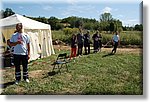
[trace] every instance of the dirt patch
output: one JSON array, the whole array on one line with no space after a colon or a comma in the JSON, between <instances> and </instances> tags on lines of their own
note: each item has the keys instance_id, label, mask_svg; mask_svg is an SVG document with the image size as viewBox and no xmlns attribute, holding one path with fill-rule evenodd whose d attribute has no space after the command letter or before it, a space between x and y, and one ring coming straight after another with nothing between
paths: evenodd
<instances>
[{"instance_id":1,"label":"dirt patch","mask_svg":"<svg viewBox=\"0 0 150 102\"><path fill-rule=\"evenodd\" d=\"M117 52L124 53L135 53L139 54L142 53L142 49L138 48L119 48L118 47ZM102 48L102 51L110 51L111 53L112 48Z\"/></svg>"},{"instance_id":2,"label":"dirt patch","mask_svg":"<svg viewBox=\"0 0 150 102\"><path fill-rule=\"evenodd\" d=\"M54 49L56 49L60 51L61 50L70 50L72 48L70 46L58 45L53 45Z\"/></svg>"},{"instance_id":3,"label":"dirt patch","mask_svg":"<svg viewBox=\"0 0 150 102\"><path fill-rule=\"evenodd\" d=\"M126 53L142 53L142 49L140 48L119 48L118 47L117 52ZM67 51L71 49L71 47L70 46L58 45L54 45L54 49L59 50L66 50ZM112 48L102 48L102 51L110 51L111 53ZM84 47L83 49L83 54L84 52ZM91 49L93 49L92 46Z\"/></svg>"},{"instance_id":4,"label":"dirt patch","mask_svg":"<svg viewBox=\"0 0 150 102\"><path fill-rule=\"evenodd\" d=\"M17 86L15 90L14 90L17 94L22 95L24 94L25 89L22 87L18 86L18 88Z\"/></svg>"},{"instance_id":5,"label":"dirt patch","mask_svg":"<svg viewBox=\"0 0 150 102\"><path fill-rule=\"evenodd\" d=\"M32 78L39 78L43 76L44 71L42 70L34 70L36 71L31 71L29 72L29 76Z\"/></svg>"}]
</instances>

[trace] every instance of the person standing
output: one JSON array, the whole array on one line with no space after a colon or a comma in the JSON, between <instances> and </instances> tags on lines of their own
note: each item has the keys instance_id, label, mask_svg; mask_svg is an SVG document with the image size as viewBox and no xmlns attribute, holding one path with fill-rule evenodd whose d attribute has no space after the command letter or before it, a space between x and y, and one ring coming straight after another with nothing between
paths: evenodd
<instances>
[{"instance_id":1,"label":"person standing","mask_svg":"<svg viewBox=\"0 0 150 102\"><path fill-rule=\"evenodd\" d=\"M8 54L10 58L11 66L14 66L14 62L13 55L14 47L12 46L11 48L10 43L10 39L8 39L7 42L7 47L6 51Z\"/></svg>"},{"instance_id":2,"label":"person standing","mask_svg":"<svg viewBox=\"0 0 150 102\"><path fill-rule=\"evenodd\" d=\"M100 50L101 40L102 37L100 36L99 31L96 31L96 32L92 37L94 44L93 42L94 49L94 53L98 52Z\"/></svg>"},{"instance_id":3,"label":"person standing","mask_svg":"<svg viewBox=\"0 0 150 102\"><path fill-rule=\"evenodd\" d=\"M16 30L17 32L13 34L10 40L10 46L14 46L14 50L13 54L14 58L15 72L15 80L16 78L15 84L18 84L20 82L21 78L21 73L20 64L22 64L23 68L23 79L28 83L29 83L28 68L28 61L30 58L30 41L29 36L25 33L23 31L23 27L22 23L18 23L17 25L16 23Z\"/></svg>"},{"instance_id":4,"label":"person standing","mask_svg":"<svg viewBox=\"0 0 150 102\"><path fill-rule=\"evenodd\" d=\"M73 34L71 40L71 51L70 60L72 57L76 57L77 45L77 39L75 34Z\"/></svg>"},{"instance_id":5,"label":"person standing","mask_svg":"<svg viewBox=\"0 0 150 102\"><path fill-rule=\"evenodd\" d=\"M86 34L84 34L84 45L85 51L85 55L90 54L90 32L88 30ZM88 52L87 50L88 47Z\"/></svg>"},{"instance_id":6,"label":"person standing","mask_svg":"<svg viewBox=\"0 0 150 102\"><path fill-rule=\"evenodd\" d=\"M77 35L77 39L78 49L77 55L80 56L78 55L82 55L83 44L84 38L83 40L83 36L81 29L80 31Z\"/></svg>"},{"instance_id":7,"label":"person standing","mask_svg":"<svg viewBox=\"0 0 150 102\"><path fill-rule=\"evenodd\" d=\"M120 38L118 34L118 31L116 31L115 34L112 39L113 45L112 53L114 53L115 54L117 50L117 48L120 43Z\"/></svg>"}]
</instances>

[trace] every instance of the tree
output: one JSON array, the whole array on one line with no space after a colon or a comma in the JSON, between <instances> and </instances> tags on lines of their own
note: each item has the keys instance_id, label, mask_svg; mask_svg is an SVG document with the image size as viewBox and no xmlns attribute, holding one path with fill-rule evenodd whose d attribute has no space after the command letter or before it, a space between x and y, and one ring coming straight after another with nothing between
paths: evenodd
<instances>
[{"instance_id":1,"label":"tree","mask_svg":"<svg viewBox=\"0 0 150 102\"><path fill-rule=\"evenodd\" d=\"M114 22L111 22L110 25L109 29L112 33L115 29L115 25Z\"/></svg>"},{"instance_id":2,"label":"tree","mask_svg":"<svg viewBox=\"0 0 150 102\"><path fill-rule=\"evenodd\" d=\"M122 26L122 22L119 20L113 20L115 26L114 31L118 31L121 32L123 30Z\"/></svg>"},{"instance_id":3,"label":"tree","mask_svg":"<svg viewBox=\"0 0 150 102\"><path fill-rule=\"evenodd\" d=\"M100 17L100 27L104 27L103 28L102 30L109 31L110 30L109 27L110 29L110 24L113 19L111 14L109 13L103 13L105 14L101 14ZM111 24L111 26L112 26L112 25Z\"/></svg>"},{"instance_id":4,"label":"tree","mask_svg":"<svg viewBox=\"0 0 150 102\"><path fill-rule=\"evenodd\" d=\"M56 30L56 28L58 25L56 24L60 23L60 20L57 18L52 16L52 18L51 16L48 20L48 22L51 26L51 29L54 30Z\"/></svg>"},{"instance_id":5,"label":"tree","mask_svg":"<svg viewBox=\"0 0 150 102\"><path fill-rule=\"evenodd\" d=\"M78 19L78 20L75 21L75 26L76 28L83 27L83 21Z\"/></svg>"},{"instance_id":6,"label":"tree","mask_svg":"<svg viewBox=\"0 0 150 102\"><path fill-rule=\"evenodd\" d=\"M85 23L84 24L84 29L86 29L91 30L92 28L91 23L87 23L89 22Z\"/></svg>"},{"instance_id":7,"label":"tree","mask_svg":"<svg viewBox=\"0 0 150 102\"><path fill-rule=\"evenodd\" d=\"M70 24L70 27L73 28L83 28L91 30L96 29L100 28L99 27L99 26L98 22L99 23L96 19L92 19L79 17L78 17L73 16L66 18L62 19L61 23L66 23Z\"/></svg>"},{"instance_id":8,"label":"tree","mask_svg":"<svg viewBox=\"0 0 150 102\"><path fill-rule=\"evenodd\" d=\"M96 22L92 24L93 26L92 25L93 30L97 30L102 31L100 27L100 26L99 22Z\"/></svg>"},{"instance_id":9,"label":"tree","mask_svg":"<svg viewBox=\"0 0 150 102\"><path fill-rule=\"evenodd\" d=\"M48 22L47 18L43 17L38 16L40 17L36 18L33 18L36 20L40 22L48 24Z\"/></svg>"},{"instance_id":10,"label":"tree","mask_svg":"<svg viewBox=\"0 0 150 102\"><path fill-rule=\"evenodd\" d=\"M136 24L134 28L134 30L141 31L143 31L143 25L141 23L140 25Z\"/></svg>"},{"instance_id":11,"label":"tree","mask_svg":"<svg viewBox=\"0 0 150 102\"><path fill-rule=\"evenodd\" d=\"M11 10L13 9L7 8L6 8L2 15L3 18L5 18L14 14L16 13Z\"/></svg>"},{"instance_id":12,"label":"tree","mask_svg":"<svg viewBox=\"0 0 150 102\"><path fill-rule=\"evenodd\" d=\"M118 31L116 30L121 31L122 31L122 22L119 20L113 19L111 14L109 13L103 13L105 14L101 14L100 19L100 29L106 31L112 31L110 32L114 31Z\"/></svg>"},{"instance_id":13,"label":"tree","mask_svg":"<svg viewBox=\"0 0 150 102\"><path fill-rule=\"evenodd\" d=\"M56 23L56 27L55 30L59 30L64 28L64 25L60 23Z\"/></svg>"},{"instance_id":14,"label":"tree","mask_svg":"<svg viewBox=\"0 0 150 102\"><path fill-rule=\"evenodd\" d=\"M75 25L77 24L75 24L77 20L78 20L80 19L74 16L72 16L67 18L62 19L61 23L69 23L71 28L75 28Z\"/></svg>"},{"instance_id":15,"label":"tree","mask_svg":"<svg viewBox=\"0 0 150 102\"><path fill-rule=\"evenodd\" d=\"M112 20L112 15L109 13L103 13L105 14L101 14L100 18L100 22L107 22Z\"/></svg>"}]
</instances>

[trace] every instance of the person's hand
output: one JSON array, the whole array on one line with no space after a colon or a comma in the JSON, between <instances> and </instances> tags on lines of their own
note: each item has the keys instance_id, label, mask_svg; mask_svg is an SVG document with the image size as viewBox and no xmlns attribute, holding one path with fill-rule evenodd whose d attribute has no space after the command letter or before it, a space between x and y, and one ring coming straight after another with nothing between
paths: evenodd
<instances>
[{"instance_id":1,"label":"person's hand","mask_svg":"<svg viewBox=\"0 0 150 102\"><path fill-rule=\"evenodd\" d=\"M22 42L23 41L19 40L18 39L17 44L22 44Z\"/></svg>"},{"instance_id":2,"label":"person's hand","mask_svg":"<svg viewBox=\"0 0 150 102\"><path fill-rule=\"evenodd\" d=\"M30 55L28 55L28 61L30 59Z\"/></svg>"},{"instance_id":3,"label":"person's hand","mask_svg":"<svg viewBox=\"0 0 150 102\"><path fill-rule=\"evenodd\" d=\"M113 47L115 43L114 44L114 40L112 43Z\"/></svg>"}]
</instances>

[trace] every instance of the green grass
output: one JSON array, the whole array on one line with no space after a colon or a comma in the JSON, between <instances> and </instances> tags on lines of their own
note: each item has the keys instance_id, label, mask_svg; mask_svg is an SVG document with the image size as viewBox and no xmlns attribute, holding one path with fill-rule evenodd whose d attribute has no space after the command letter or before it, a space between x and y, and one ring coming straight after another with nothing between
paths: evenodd
<instances>
[{"instance_id":1,"label":"green grass","mask_svg":"<svg viewBox=\"0 0 150 102\"><path fill-rule=\"evenodd\" d=\"M48 73L52 71L53 66L51 65L54 61L59 53L62 53L57 51L57 55L53 55L49 57L41 59L34 61L29 64L30 82L29 84L22 81L17 85L11 84L13 85L9 85L5 88L3 88L3 93L1 94L87 94L114 95L122 94L129 95L142 95L143 93L143 82L142 75L143 71L142 64L142 59L141 55L136 53L134 54L118 52L116 55L111 55L109 56L107 51L104 51L96 54L92 54L78 58L75 59L75 63L74 61L72 61L68 64L69 72L66 72L66 70L64 67L61 71L61 75L60 73L53 76L49 76ZM13 82L14 80L14 68L9 68L11 69L6 69L3 74L3 79L4 79L3 83ZM32 71L36 75L31 75Z\"/></svg>"},{"instance_id":2,"label":"green grass","mask_svg":"<svg viewBox=\"0 0 150 102\"><path fill-rule=\"evenodd\" d=\"M124 31L120 33L121 45L137 45L141 46L143 45L143 41L142 40L143 35L142 33L144 32L136 31ZM52 36L53 40L59 39L60 40L66 43L70 43L71 36L72 34L65 35L63 31L59 30L61 31L52 31ZM102 43L105 44L109 41L111 40L113 35L111 34L109 34L102 32ZM92 39L92 35L96 32L90 32L91 38L91 43L93 42Z\"/></svg>"}]
</instances>

